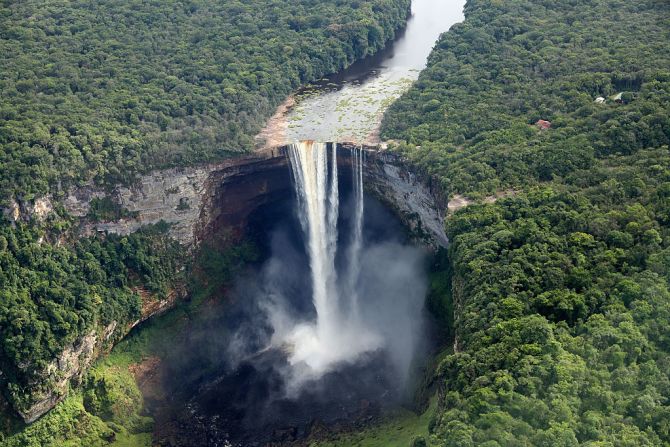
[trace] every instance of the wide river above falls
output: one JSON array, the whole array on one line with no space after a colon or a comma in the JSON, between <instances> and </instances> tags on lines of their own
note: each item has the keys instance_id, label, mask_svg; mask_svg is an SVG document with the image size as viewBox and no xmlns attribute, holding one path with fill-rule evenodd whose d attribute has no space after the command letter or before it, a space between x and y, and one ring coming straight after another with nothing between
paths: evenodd
<instances>
[{"instance_id":1,"label":"wide river above falls","mask_svg":"<svg viewBox=\"0 0 670 447\"><path fill-rule=\"evenodd\" d=\"M374 144L378 142L378 132L383 113L394 100L401 96L418 77L420 72L426 65L427 58L441 33L445 32L454 24L463 20L463 8L466 0L412 0L412 14L405 29L400 30L395 40L389 43L386 48L374 55L357 62L342 72L302 88L283 104L258 137L267 146L279 145L299 140L335 141Z\"/></svg>"}]
</instances>

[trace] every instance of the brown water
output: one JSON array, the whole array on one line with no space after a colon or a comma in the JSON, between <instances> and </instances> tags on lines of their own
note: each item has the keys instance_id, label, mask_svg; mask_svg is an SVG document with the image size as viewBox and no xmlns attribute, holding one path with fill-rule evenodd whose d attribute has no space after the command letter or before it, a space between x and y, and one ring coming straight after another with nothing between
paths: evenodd
<instances>
[{"instance_id":1,"label":"brown water","mask_svg":"<svg viewBox=\"0 0 670 447\"><path fill-rule=\"evenodd\" d=\"M383 113L394 100L401 96L418 77L420 71L425 67L428 56L440 34L462 20L465 0L413 0L412 5L412 14L405 29L400 32L395 40L379 53L356 63L344 71L301 89L295 96L296 104L284 116L282 137L288 142L300 140L336 141L376 143L378 130Z\"/></svg>"}]
</instances>

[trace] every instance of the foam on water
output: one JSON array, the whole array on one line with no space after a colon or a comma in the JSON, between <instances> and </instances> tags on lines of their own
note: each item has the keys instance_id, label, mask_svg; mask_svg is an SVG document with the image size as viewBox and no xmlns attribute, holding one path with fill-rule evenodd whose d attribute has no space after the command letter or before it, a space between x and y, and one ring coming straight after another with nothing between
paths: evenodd
<instances>
[{"instance_id":1,"label":"foam on water","mask_svg":"<svg viewBox=\"0 0 670 447\"><path fill-rule=\"evenodd\" d=\"M316 321L297 325L286 332L278 334L280 343L288 344L290 348L290 363L300 367L307 376L321 375L337 363L354 360L359 354L379 348L381 343L381 338L366 328L359 319L356 286L360 268L364 206L363 195L363 149L355 149L352 154L352 168L355 206L352 222L352 235L345 254L347 266L343 280L338 281L335 263L337 252L339 202L337 160L337 145L333 144L330 150L330 165L328 161L327 144L310 141L304 141L290 145L289 156L301 222L308 248Z\"/></svg>"}]
</instances>

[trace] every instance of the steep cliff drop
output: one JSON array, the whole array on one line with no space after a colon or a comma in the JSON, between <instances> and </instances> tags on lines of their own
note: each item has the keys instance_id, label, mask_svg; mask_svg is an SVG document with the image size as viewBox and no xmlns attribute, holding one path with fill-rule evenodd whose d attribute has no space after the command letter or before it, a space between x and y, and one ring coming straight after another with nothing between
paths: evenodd
<instances>
[{"instance_id":1,"label":"steep cliff drop","mask_svg":"<svg viewBox=\"0 0 670 447\"><path fill-rule=\"evenodd\" d=\"M219 307L212 304L201 321L194 321L185 341L171 345L170 356L164 363L173 369L165 376L164 388L172 401L150 411L157 421L156 438L167 445L209 446L216 442L236 446L306 440L325 427L357 427L375 420L386 408L393 408L412 394L412 366L425 339L423 308L427 285L424 249L412 245L401 221L383 204L364 190L366 150L329 143L299 142L289 147L286 155L291 186L281 198L258 207L248 218L250 234L256 234L263 248L263 261L239 275Z\"/></svg>"},{"instance_id":2,"label":"steep cliff drop","mask_svg":"<svg viewBox=\"0 0 670 447\"><path fill-rule=\"evenodd\" d=\"M306 141L290 145L289 155L300 220L308 250L312 287L312 298L316 312L316 321L297 325L286 334L281 327L275 328L275 340L288 344L291 353L290 362L298 367L307 366L301 370L308 376L321 375L339 362L355 359L359 354L377 349L381 346L381 336L370 330L360 318L357 300L357 280L359 276L364 208L362 176L363 149L354 149L352 155L353 211L351 221L351 237L345 252L343 277L339 279L336 267L338 236L339 193L338 188L337 145L331 144L329 165L326 144ZM299 382L301 377L296 375L295 379Z\"/></svg>"}]
</instances>

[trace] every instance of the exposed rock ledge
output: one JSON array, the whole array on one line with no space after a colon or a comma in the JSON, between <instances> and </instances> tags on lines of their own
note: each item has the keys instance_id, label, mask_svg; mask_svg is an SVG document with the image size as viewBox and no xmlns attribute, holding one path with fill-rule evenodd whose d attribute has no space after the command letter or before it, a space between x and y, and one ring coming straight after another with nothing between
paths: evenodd
<instances>
[{"instance_id":1,"label":"exposed rock ledge","mask_svg":"<svg viewBox=\"0 0 670 447\"><path fill-rule=\"evenodd\" d=\"M72 190L63 204L69 213L82 219L82 232L87 235L96 231L123 234L132 233L144 225L164 221L170 224L170 235L185 246L193 247L214 228L243 225L245 219L254 208L273 197L273 193L290 187L285 147L276 147L258 151L215 164L189 168L177 168L155 171L143 176L133 186L117 186L111 195L113 201L136 216L110 222L90 222L85 219L92 199L104 197L104 189L88 186ZM447 245L447 239L443 229L443 218L447 210L446 199L433 179L416 173L396 154L368 146L366 153L365 179L366 187L395 209L406 224L429 245ZM341 151L338 164L349 167L348 151ZM343 148L354 147L344 142Z\"/></svg>"},{"instance_id":2,"label":"exposed rock ledge","mask_svg":"<svg viewBox=\"0 0 670 447\"><path fill-rule=\"evenodd\" d=\"M392 152L375 150L369 152L366 160L365 175L366 188L374 193L395 210L401 219L410 229L419 242L432 247L440 246L445 247L449 244L444 228L444 219L447 208L447 196L435 178L416 172L398 155Z\"/></svg>"},{"instance_id":3,"label":"exposed rock ledge","mask_svg":"<svg viewBox=\"0 0 670 447\"><path fill-rule=\"evenodd\" d=\"M112 322L99 333L93 330L66 347L57 358L50 362L41 375L40 386L36 386L31 397L31 405L26 408L20 408L16 410L26 423L33 422L52 408L66 396L70 383L80 381L83 374L97 356L104 342L108 340L116 328L117 322Z\"/></svg>"},{"instance_id":4,"label":"exposed rock ledge","mask_svg":"<svg viewBox=\"0 0 670 447\"><path fill-rule=\"evenodd\" d=\"M144 225L164 221L171 224L169 234L185 246L196 247L199 241L223 228L243 228L250 214L260 205L280 196L291 193L291 181L285 147L275 147L210 165L188 168L177 168L155 171L143 176L132 186L117 186L109 196L114 202L131 212L136 217L110 222L90 222L87 217L92 199L105 197L108 193L104 189L89 185L72 190L63 203L69 213L80 218L82 234L105 232L121 234L132 233ZM443 218L447 210L445 196L432 178L414 172L397 154L367 146L364 172L366 189L374 193L393 209L421 242L430 246L445 246L448 241L443 229ZM69 384L78 382L91 363L103 349L116 327L115 323L105 328L90 332L65 349L43 372L40 385L36 385L28 407L16 410L26 422L32 422L48 411L65 397ZM30 203L15 203L3 212L11 219L43 219L53 208L49 198L42 198ZM143 307L143 317L134 325L156 313L169 309L185 292L180 289L164 300ZM338 164L345 170L351 167L350 151L339 151ZM342 144L344 149L351 149L354 145Z\"/></svg>"},{"instance_id":5,"label":"exposed rock ledge","mask_svg":"<svg viewBox=\"0 0 670 447\"><path fill-rule=\"evenodd\" d=\"M13 200L8 207L2 208L0 210L5 217L12 221L17 221L21 219L26 219L33 218L39 221L44 220L53 210L53 206L49 197L40 197L31 202Z\"/></svg>"},{"instance_id":6,"label":"exposed rock ledge","mask_svg":"<svg viewBox=\"0 0 670 447\"><path fill-rule=\"evenodd\" d=\"M126 235L138 230L141 226L165 221L171 225L169 234L185 246L193 246L200 227L206 220L210 212L206 207L211 203L208 199L212 191L216 190L216 182L225 182L227 178L238 176L244 167L254 165L279 157L279 149L270 149L227 160L220 163L188 168L175 168L154 171L141 177L136 183L130 186L117 186L111 194L112 200L136 216L109 222L87 222L84 217L89 213L91 199L104 197L107 193L102 189L91 185L72 190L64 202L65 209L71 214L83 219L82 233L86 235L96 231Z\"/></svg>"}]
</instances>

